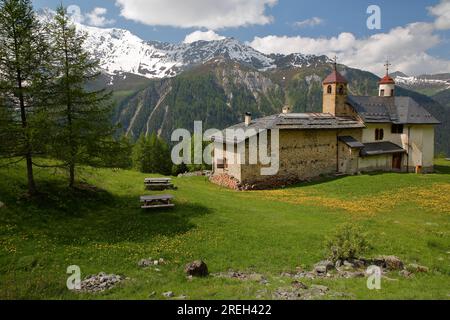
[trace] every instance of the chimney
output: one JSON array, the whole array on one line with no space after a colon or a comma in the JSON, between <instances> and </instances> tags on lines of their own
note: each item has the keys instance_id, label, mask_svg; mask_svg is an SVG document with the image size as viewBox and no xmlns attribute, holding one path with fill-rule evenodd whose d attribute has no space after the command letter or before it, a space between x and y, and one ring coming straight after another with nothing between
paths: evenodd
<instances>
[{"instance_id":1,"label":"chimney","mask_svg":"<svg viewBox=\"0 0 450 320\"><path fill-rule=\"evenodd\" d=\"M288 114L292 112L291 109L291 107L287 105L283 107L282 112L284 114Z\"/></svg>"},{"instance_id":2,"label":"chimney","mask_svg":"<svg viewBox=\"0 0 450 320\"><path fill-rule=\"evenodd\" d=\"M247 126L247 127L251 124L252 118L252 116L250 112L247 112L245 115L245 126Z\"/></svg>"}]
</instances>

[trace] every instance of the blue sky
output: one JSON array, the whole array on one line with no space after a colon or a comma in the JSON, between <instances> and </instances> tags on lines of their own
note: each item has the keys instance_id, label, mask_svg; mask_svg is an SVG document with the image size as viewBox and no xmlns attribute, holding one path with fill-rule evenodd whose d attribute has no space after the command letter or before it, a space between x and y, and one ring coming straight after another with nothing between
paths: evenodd
<instances>
[{"instance_id":1,"label":"blue sky","mask_svg":"<svg viewBox=\"0 0 450 320\"><path fill-rule=\"evenodd\" d=\"M338 54L343 62L368 69L375 63L404 49L405 53L403 57L397 57L404 72L419 73L429 70L432 72L441 70L450 72L450 62L447 70L444 64L450 60L450 26L445 21L449 16L450 0L422 0L418 1L404 0L348 0L344 1L268 0L180 0L63 0L64 6L75 5L79 6L82 15L96 13L91 21L86 17L82 23L107 27L115 27L127 29L145 40L158 40L178 43L184 41L186 36L196 31L210 31L209 35L231 37L247 42L260 51L268 52L290 53L294 51L317 54ZM366 23L369 16L366 12L369 5L378 5L381 10L381 30L368 30ZM34 0L35 8L55 8L62 0ZM404 62L404 58L415 56L413 62ZM193 39L202 38L207 35L200 33ZM92 11L96 8L103 8L107 10ZM384 49L387 57L382 57ZM396 57L388 57L395 62ZM380 71L375 67L370 71ZM360 60L367 60L359 65ZM372 58L367 55L378 55Z\"/></svg>"}]
</instances>

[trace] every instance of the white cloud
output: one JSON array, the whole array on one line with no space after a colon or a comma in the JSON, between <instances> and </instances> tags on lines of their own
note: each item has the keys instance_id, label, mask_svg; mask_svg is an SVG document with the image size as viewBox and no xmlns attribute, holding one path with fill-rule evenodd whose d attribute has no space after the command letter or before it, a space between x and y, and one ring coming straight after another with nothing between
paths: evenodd
<instances>
[{"instance_id":1,"label":"white cloud","mask_svg":"<svg viewBox=\"0 0 450 320\"><path fill-rule=\"evenodd\" d=\"M230 27L236 27L252 25L264 25L272 22L274 18L266 14L266 9L275 5L279 0L222 0L218 1L206 0L116 0L116 4L121 8L121 15L126 18L149 25L158 26L170 26L184 28L206 28L212 30Z\"/></svg>"},{"instance_id":2,"label":"white cloud","mask_svg":"<svg viewBox=\"0 0 450 320\"><path fill-rule=\"evenodd\" d=\"M98 27L102 27L113 24L116 21L107 19L105 16L107 13L107 8L96 7L90 12L83 14L80 7L76 5L70 5L67 9L68 14L74 22L79 23L85 23L89 25Z\"/></svg>"},{"instance_id":3,"label":"white cloud","mask_svg":"<svg viewBox=\"0 0 450 320\"><path fill-rule=\"evenodd\" d=\"M367 38L358 39L351 33L341 33L338 37L325 38L293 37L279 36L255 37L250 44L255 49L265 53L280 53L284 54L297 53L311 54L332 56L337 55L340 62L349 66L367 70L379 74L384 72L383 62L388 57L393 65L393 69L412 74L450 72L450 61L430 56L427 52L441 42L440 37L433 33L435 25L426 23L414 23L403 27L397 27L386 33L379 33Z\"/></svg>"},{"instance_id":4,"label":"white cloud","mask_svg":"<svg viewBox=\"0 0 450 320\"><path fill-rule=\"evenodd\" d=\"M212 41L225 39L226 38L222 36L211 30L203 32L204 31L196 31L186 36L183 42L184 43L191 43L203 40L204 41Z\"/></svg>"},{"instance_id":5,"label":"white cloud","mask_svg":"<svg viewBox=\"0 0 450 320\"><path fill-rule=\"evenodd\" d=\"M298 21L293 24L295 27L299 28L308 27L312 27L323 24L324 22L324 20L318 17L315 17L301 21Z\"/></svg>"},{"instance_id":6,"label":"white cloud","mask_svg":"<svg viewBox=\"0 0 450 320\"><path fill-rule=\"evenodd\" d=\"M86 19L89 25L100 27L113 24L116 21L107 19L105 16L107 13L107 9L105 8L97 7L91 12L86 14Z\"/></svg>"},{"instance_id":7,"label":"white cloud","mask_svg":"<svg viewBox=\"0 0 450 320\"><path fill-rule=\"evenodd\" d=\"M437 29L441 30L445 30L450 29L450 0L442 0L438 5L431 7L427 8L431 14L436 17L435 25Z\"/></svg>"}]
</instances>

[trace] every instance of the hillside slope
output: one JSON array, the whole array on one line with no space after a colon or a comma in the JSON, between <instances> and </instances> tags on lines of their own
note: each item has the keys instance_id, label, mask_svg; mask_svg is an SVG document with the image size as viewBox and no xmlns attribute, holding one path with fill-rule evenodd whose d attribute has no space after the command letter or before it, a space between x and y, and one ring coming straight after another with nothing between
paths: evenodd
<instances>
[{"instance_id":1,"label":"hillside slope","mask_svg":"<svg viewBox=\"0 0 450 320\"><path fill-rule=\"evenodd\" d=\"M246 192L226 190L207 182L203 177L173 178L178 189L172 191L176 207L168 211L161 209L146 213L140 209L139 198L144 193L142 182L147 175L135 171L82 168L79 189L67 189L65 172L48 168L36 168L37 185L42 193L36 198L21 197L26 191L25 163L21 162L7 167L0 165L0 252L0 299L52 299L56 300L83 299L103 300L128 299L165 299L163 292L173 291L176 298L185 294L185 299L277 299L276 292L294 287L295 279L285 273L298 273L298 266L307 271L329 255L324 242L343 223L355 223L368 233L370 248L363 256L370 258L382 255L396 255L406 264L415 263L428 267L430 271L407 278L395 271L385 274L381 290L366 290L366 278L301 278L301 282L310 287L318 284L328 286L329 292L317 299L448 299L450 271L449 239L450 185L450 162L438 161L434 175L398 174L359 175L315 182L281 190ZM109 291L92 294L66 290L66 267L73 264L80 266L83 280L87 275L104 272L130 278ZM212 275L204 279L188 281L183 270L186 264L199 259L205 260ZM228 275L230 270L256 276L247 280L213 276L218 273ZM164 258L164 264L147 268L138 268L139 260Z\"/></svg>"}]
</instances>

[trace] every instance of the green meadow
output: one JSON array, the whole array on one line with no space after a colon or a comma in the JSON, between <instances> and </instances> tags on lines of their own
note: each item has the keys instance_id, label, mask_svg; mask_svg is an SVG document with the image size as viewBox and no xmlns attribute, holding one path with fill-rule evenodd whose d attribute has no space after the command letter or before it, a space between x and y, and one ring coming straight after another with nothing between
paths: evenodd
<instances>
[{"instance_id":1,"label":"green meadow","mask_svg":"<svg viewBox=\"0 0 450 320\"><path fill-rule=\"evenodd\" d=\"M144 178L149 176L134 171L85 168L79 171L79 185L75 191L68 189L66 173L57 169L36 169L36 179L41 195L30 200L26 196L25 168L23 163L0 168L0 200L4 205L0 209L0 299L165 299L161 293L173 291L176 296L184 295L192 299L272 299L274 290L289 286L292 280L281 276L282 272L295 271L297 267L309 270L327 255L325 240L339 225L349 222L357 224L367 232L371 247L365 256L396 255L406 263L417 263L428 267L430 272L416 275L410 279L393 272L383 281L381 290L368 291L365 278L304 280L308 285L319 284L327 286L334 292L345 293L344 299L450 299L450 161L436 160L436 174L424 175L385 173L344 177L314 182L277 190L240 192L224 189L212 184L204 177L174 178L177 191L168 191L175 196L176 209L147 211L140 210L139 196L155 194L144 190ZM71 265L79 265L83 277L101 272L123 275L130 278L109 291L97 294L85 294L68 291L66 268ZM230 270L259 273L267 277L268 283L213 277L188 279L183 272L185 264L200 259L206 262L211 273L226 272ZM138 261L151 257L155 259L163 258L167 263L157 268L139 268Z\"/></svg>"}]
</instances>

